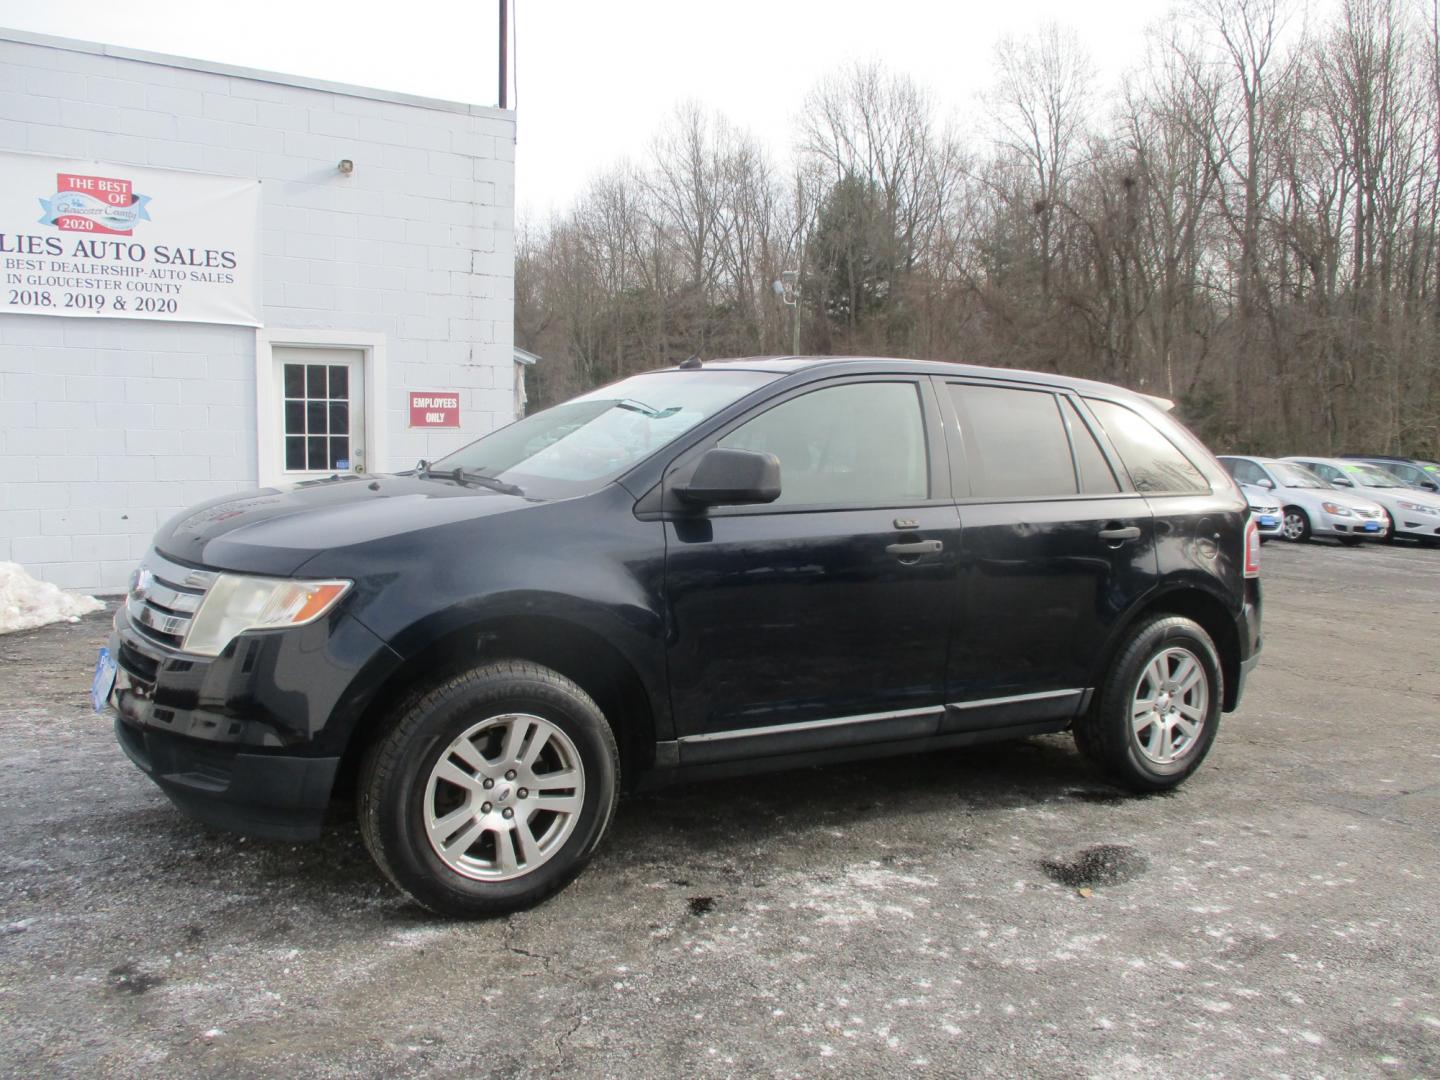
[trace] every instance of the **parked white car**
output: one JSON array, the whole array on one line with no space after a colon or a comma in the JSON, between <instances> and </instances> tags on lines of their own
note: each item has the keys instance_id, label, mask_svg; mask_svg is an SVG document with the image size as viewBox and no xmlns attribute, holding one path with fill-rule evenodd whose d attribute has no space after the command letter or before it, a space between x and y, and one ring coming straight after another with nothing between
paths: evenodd
<instances>
[{"instance_id":1,"label":"parked white car","mask_svg":"<svg viewBox=\"0 0 1440 1080\"><path fill-rule=\"evenodd\" d=\"M1267 488L1241 483L1240 487L1249 504L1252 519L1256 522L1258 532L1262 542L1282 535L1283 523L1283 508L1276 494Z\"/></svg>"},{"instance_id":2,"label":"parked white car","mask_svg":"<svg viewBox=\"0 0 1440 1080\"><path fill-rule=\"evenodd\" d=\"M1440 541L1440 495L1411 488L1390 472L1371 464L1339 458L1292 456L1283 460L1305 466L1338 490L1352 491L1382 505L1390 521L1392 538L1408 538L1433 542Z\"/></svg>"},{"instance_id":3,"label":"parked white car","mask_svg":"<svg viewBox=\"0 0 1440 1080\"><path fill-rule=\"evenodd\" d=\"M1218 458L1242 486L1252 486L1273 494L1282 505L1283 515L1281 533L1286 540L1304 541L1316 536L1335 538L1346 544L1357 544L1366 539L1384 539L1389 533L1389 521L1385 510L1379 503L1348 491L1337 490L1304 466L1292 461L1260 457L1227 455Z\"/></svg>"}]
</instances>

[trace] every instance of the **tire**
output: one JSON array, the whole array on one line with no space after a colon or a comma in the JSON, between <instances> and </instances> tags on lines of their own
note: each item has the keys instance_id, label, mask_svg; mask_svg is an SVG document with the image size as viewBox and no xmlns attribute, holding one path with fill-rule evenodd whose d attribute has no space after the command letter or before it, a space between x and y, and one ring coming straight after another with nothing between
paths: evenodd
<instances>
[{"instance_id":1,"label":"tire","mask_svg":"<svg viewBox=\"0 0 1440 1080\"><path fill-rule=\"evenodd\" d=\"M1399 542L1395 520L1387 509L1385 512L1387 526L1387 530L1384 540L1390 544L1395 544Z\"/></svg>"},{"instance_id":2,"label":"tire","mask_svg":"<svg viewBox=\"0 0 1440 1080\"><path fill-rule=\"evenodd\" d=\"M1218 729L1224 695L1223 675L1215 645L1201 625L1180 616L1159 616L1136 627L1121 645L1087 713L1076 725L1074 733L1078 749L1113 782L1136 792L1147 793L1174 789L1198 768L1209 751ZM1172 701L1165 687L1174 685L1190 687ZM1136 707L1148 703L1159 705L1143 713Z\"/></svg>"},{"instance_id":3,"label":"tire","mask_svg":"<svg viewBox=\"0 0 1440 1080\"><path fill-rule=\"evenodd\" d=\"M1310 540L1312 533L1310 520L1304 510L1295 506L1286 506L1283 511L1282 537L1293 542L1305 542Z\"/></svg>"},{"instance_id":4,"label":"tire","mask_svg":"<svg viewBox=\"0 0 1440 1080\"><path fill-rule=\"evenodd\" d=\"M361 765L357 806L362 839L378 866L397 888L433 913L462 917L496 916L529 907L558 892L580 872L594 852L614 815L619 789L619 757L613 731L594 701L575 683L548 668L521 660L486 663L412 696L396 710L390 729L369 748Z\"/></svg>"}]
</instances>

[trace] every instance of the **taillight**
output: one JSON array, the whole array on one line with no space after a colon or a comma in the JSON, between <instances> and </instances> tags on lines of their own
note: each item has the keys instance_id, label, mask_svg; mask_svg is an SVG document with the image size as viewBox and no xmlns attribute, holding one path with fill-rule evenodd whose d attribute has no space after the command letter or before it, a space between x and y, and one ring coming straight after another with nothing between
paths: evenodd
<instances>
[{"instance_id":1,"label":"taillight","mask_svg":"<svg viewBox=\"0 0 1440 1080\"><path fill-rule=\"evenodd\" d=\"M1253 518L1248 520L1245 533L1245 554L1244 577L1253 578L1259 577L1260 571L1260 553L1261 543L1258 525Z\"/></svg>"}]
</instances>

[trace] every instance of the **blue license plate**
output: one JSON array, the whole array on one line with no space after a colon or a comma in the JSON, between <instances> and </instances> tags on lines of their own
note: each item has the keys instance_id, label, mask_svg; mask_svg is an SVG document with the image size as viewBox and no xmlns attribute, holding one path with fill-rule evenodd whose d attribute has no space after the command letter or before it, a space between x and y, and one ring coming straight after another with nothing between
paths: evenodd
<instances>
[{"instance_id":1,"label":"blue license plate","mask_svg":"<svg viewBox=\"0 0 1440 1080\"><path fill-rule=\"evenodd\" d=\"M1280 523L1279 519L1270 515L1263 515L1258 518L1258 524L1262 527L1277 527Z\"/></svg>"},{"instance_id":2,"label":"blue license plate","mask_svg":"<svg viewBox=\"0 0 1440 1080\"><path fill-rule=\"evenodd\" d=\"M1381 529L1379 523L1374 521L1365 522L1364 529L1367 532L1377 532Z\"/></svg>"},{"instance_id":3,"label":"blue license plate","mask_svg":"<svg viewBox=\"0 0 1440 1080\"><path fill-rule=\"evenodd\" d=\"M91 688L92 706L97 713L105 711L116 679L116 665L107 648L100 648Z\"/></svg>"}]
</instances>

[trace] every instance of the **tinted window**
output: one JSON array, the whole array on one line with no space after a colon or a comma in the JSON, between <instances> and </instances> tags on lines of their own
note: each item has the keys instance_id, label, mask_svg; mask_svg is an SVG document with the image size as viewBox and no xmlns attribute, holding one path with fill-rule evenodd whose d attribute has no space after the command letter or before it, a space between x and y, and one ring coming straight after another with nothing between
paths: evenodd
<instances>
[{"instance_id":1,"label":"tinted window","mask_svg":"<svg viewBox=\"0 0 1440 1080\"><path fill-rule=\"evenodd\" d=\"M1094 436L1069 399L1060 398L1062 411L1069 429L1082 491L1088 494L1114 493L1119 491L1119 485Z\"/></svg>"},{"instance_id":2,"label":"tinted window","mask_svg":"<svg viewBox=\"0 0 1440 1080\"><path fill-rule=\"evenodd\" d=\"M975 497L1071 496L1077 493L1075 470L1067 435L1055 396L1049 392L987 386L950 384L964 441L970 492Z\"/></svg>"},{"instance_id":3,"label":"tinted window","mask_svg":"<svg viewBox=\"0 0 1440 1080\"><path fill-rule=\"evenodd\" d=\"M1136 412L1124 406L1102 400L1086 399L1102 424L1130 474L1136 490L1146 495L1208 493L1211 489L1203 474L1156 427Z\"/></svg>"},{"instance_id":4,"label":"tinted window","mask_svg":"<svg viewBox=\"0 0 1440 1080\"><path fill-rule=\"evenodd\" d=\"M866 505L922 501L928 497L928 466L918 387L912 383L865 382L822 389L785 401L731 432L720 441L720 446L772 453L780 459L782 495L773 505Z\"/></svg>"}]
</instances>

